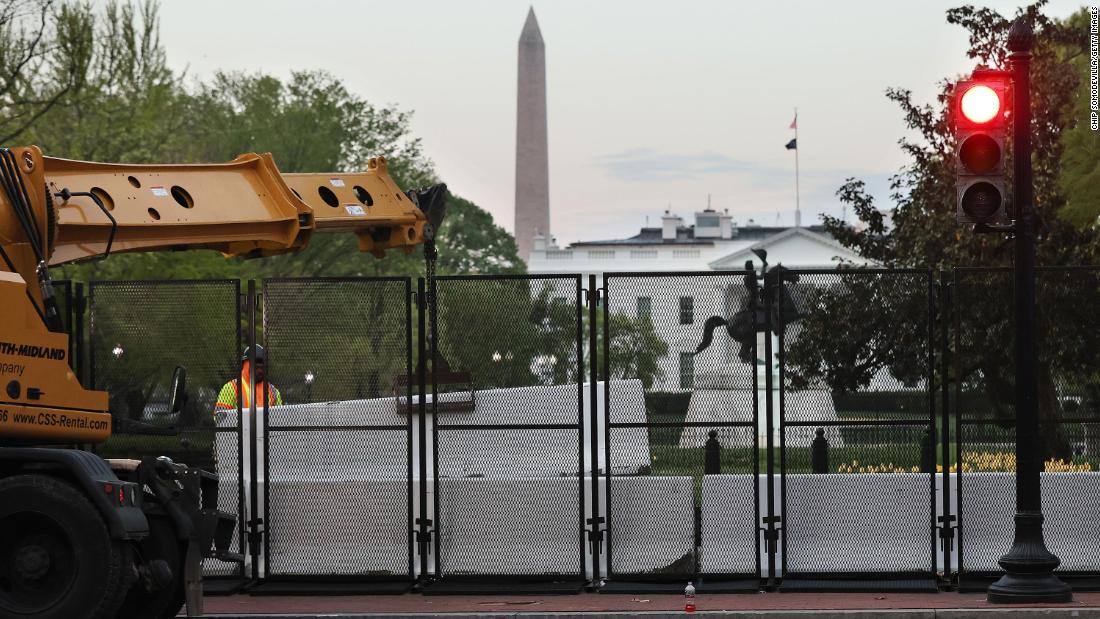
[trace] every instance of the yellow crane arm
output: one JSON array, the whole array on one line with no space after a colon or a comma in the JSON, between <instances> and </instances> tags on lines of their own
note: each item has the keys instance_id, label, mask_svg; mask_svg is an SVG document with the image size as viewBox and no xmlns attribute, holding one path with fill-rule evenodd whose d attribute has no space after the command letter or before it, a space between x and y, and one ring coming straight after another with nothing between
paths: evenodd
<instances>
[{"instance_id":1,"label":"yellow crane arm","mask_svg":"<svg viewBox=\"0 0 1100 619\"><path fill-rule=\"evenodd\" d=\"M218 250L228 255L252 257L272 255L305 248L314 229L353 232L360 238L360 249L381 256L387 248L410 249L423 241L424 215L390 178L384 158L372 159L368 171L348 174L280 174L270 154L246 154L229 163L188 165L134 165L93 163L44 157L44 181L55 201L57 212L57 235L50 262L51 266L116 252L202 248Z\"/></svg>"}]
</instances>

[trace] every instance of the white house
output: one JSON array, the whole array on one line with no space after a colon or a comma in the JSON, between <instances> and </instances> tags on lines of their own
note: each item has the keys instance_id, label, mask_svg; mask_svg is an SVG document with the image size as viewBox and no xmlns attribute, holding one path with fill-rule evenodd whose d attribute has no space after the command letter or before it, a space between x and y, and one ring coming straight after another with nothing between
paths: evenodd
<instances>
[{"instance_id":1,"label":"white house","mask_svg":"<svg viewBox=\"0 0 1100 619\"><path fill-rule=\"evenodd\" d=\"M560 249L544 238L536 237L528 268L530 274L581 273L586 287L588 275L595 274L601 286L605 285L603 274L621 272L708 272L743 271L746 261L760 262L752 250L766 249L769 265L782 264L790 268L826 268L834 266L841 260L856 264L867 264L866 260L840 244L825 232L822 226L798 227L768 227L750 222L739 227L728 213L707 209L694 213L694 224L686 225L682 218L666 211L660 227L645 227L633 238L577 242ZM649 315L658 334L669 344L670 352L660 363L664 378L653 388L663 390L688 389L708 368L696 367L696 363L724 365L717 354L709 354L697 358L692 355L700 341L703 323L713 315L731 316L744 294L740 279L732 273L729 278L720 277L612 278L609 286L609 310L634 316ZM736 355L735 345L726 338L717 338L718 345L724 349L724 358L730 360Z\"/></svg>"}]
</instances>

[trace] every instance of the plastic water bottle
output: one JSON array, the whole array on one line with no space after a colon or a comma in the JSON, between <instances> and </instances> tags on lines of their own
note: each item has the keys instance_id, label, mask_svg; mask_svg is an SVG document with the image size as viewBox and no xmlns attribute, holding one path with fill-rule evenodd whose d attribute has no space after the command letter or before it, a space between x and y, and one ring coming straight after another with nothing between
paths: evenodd
<instances>
[{"instance_id":1,"label":"plastic water bottle","mask_svg":"<svg viewBox=\"0 0 1100 619\"><path fill-rule=\"evenodd\" d=\"M692 582L689 581L684 591L685 599L685 613L694 613L696 609L695 597L696 595L696 590Z\"/></svg>"}]
</instances>

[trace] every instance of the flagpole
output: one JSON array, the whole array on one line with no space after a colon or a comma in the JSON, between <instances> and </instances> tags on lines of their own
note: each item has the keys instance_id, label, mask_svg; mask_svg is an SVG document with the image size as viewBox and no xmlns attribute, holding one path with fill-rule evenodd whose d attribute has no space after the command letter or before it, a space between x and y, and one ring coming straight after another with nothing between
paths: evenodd
<instances>
[{"instance_id":1,"label":"flagpole","mask_svg":"<svg viewBox=\"0 0 1100 619\"><path fill-rule=\"evenodd\" d=\"M795 227L801 227L800 199L799 176L799 158L798 153L799 149L798 136L797 113L797 108L795 108L795 143L796 175L796 204Z\"/></svg>"}]
</instances>

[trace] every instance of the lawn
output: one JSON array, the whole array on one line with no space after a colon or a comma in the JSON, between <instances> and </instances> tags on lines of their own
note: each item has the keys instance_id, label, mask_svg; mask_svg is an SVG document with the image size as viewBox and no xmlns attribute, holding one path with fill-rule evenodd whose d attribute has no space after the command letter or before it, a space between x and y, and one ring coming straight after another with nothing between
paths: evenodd
<instances>
[{"instance_id":1,"label":"lawn","mask_svg":"<svg viewBox=\"0 0 1100 619\"><path fill-rule=\"evenodd\" d=\"M830 472L835 472L840 464L851 464L854 460L866 465L883 465L890 464L908 470L915 466L919 467L919 449L908 445L861 445L852 447L832 448L829 455ZM651 450L652 462L651 475L687 475L698 476L704 474L704 450L665 445L652 445ZM749 448L722 448L720 461L722 473L753 473L753 450ZM786 449L787 473L812 473L811 449L803 447ZM767 469L767 451L759 448L755 453L761 474ZM779 471L780 463L777 450L775 469Z\"/></svg>"}]
</instances>

